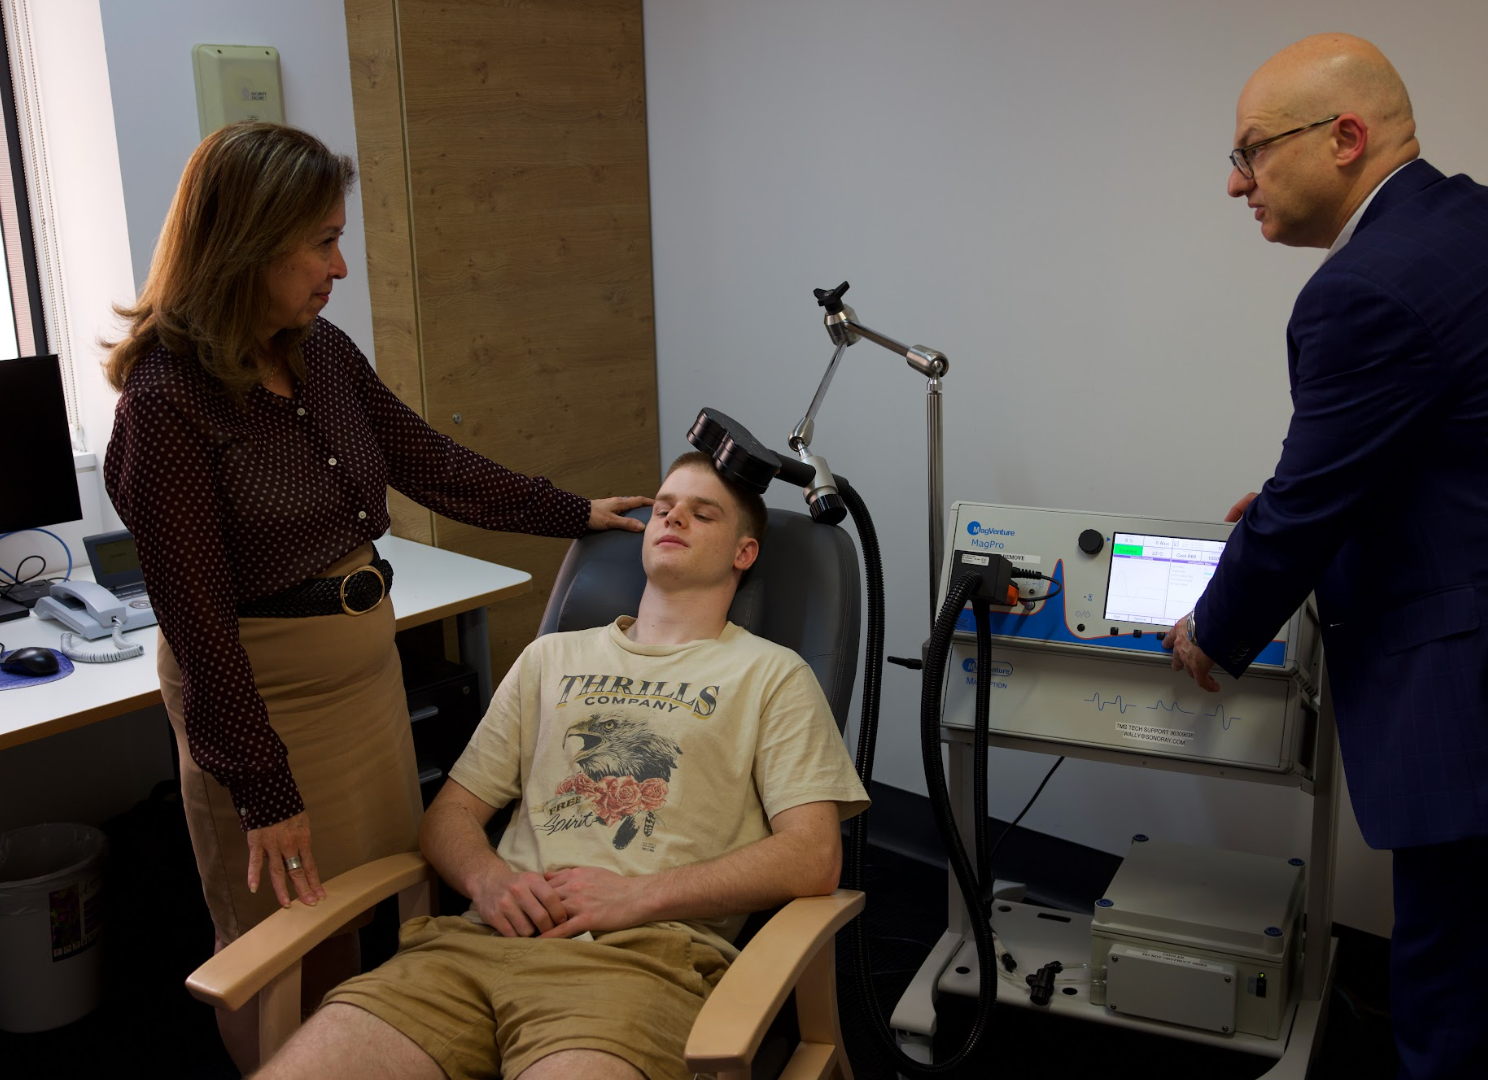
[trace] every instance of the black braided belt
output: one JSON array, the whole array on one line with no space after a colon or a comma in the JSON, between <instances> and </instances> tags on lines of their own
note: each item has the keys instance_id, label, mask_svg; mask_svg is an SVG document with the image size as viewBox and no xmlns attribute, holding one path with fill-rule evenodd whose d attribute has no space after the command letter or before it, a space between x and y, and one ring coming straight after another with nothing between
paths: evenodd
<instances>
[{"instance_id":1,"label":"black braided belt","mask_svg":"<svg viewBox=\"0 0 1488 1080\"><path fill-rule=\"evenodd\" d=\"M275 594L248 602L237 609L238 617L259 618L296 618L342 614L358 616L375 609L389 592L393 581L393 571L390 563L378 556L374 547L372 562L342 577L314 578Z\"/></svg>"}]
</instances>

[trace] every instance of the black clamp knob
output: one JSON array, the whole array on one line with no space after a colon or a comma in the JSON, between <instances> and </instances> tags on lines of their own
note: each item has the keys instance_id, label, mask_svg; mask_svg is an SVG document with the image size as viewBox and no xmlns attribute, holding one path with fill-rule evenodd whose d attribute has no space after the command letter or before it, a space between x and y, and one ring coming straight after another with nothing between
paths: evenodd
<instances>
[{"instance_id":1,"label":"black clamp knob","mask_svg":"<svg viewBox=\"0 0 1488 1080\"><path fill-rule=\"evenodd\" d=\"M1104 545L1104 538L1102 533L1098 530L1091 528L1081 532L1078 539L1078 545L1081 551L1092 556L1099 553Z\"/></svg>"},{"instance_id":2,"label":"black clamp knob","mask_svg":"<svg viewBox=\"0 0 1488 1080\"><path fill-rule=\"evenodd\" d=\"M814 289L813 293L819 305L824 308L827 314L832 315L839 314L844 307L842 297L849 288L849 284L846 280L832 290Z\"/></svg>"}]
</instances>

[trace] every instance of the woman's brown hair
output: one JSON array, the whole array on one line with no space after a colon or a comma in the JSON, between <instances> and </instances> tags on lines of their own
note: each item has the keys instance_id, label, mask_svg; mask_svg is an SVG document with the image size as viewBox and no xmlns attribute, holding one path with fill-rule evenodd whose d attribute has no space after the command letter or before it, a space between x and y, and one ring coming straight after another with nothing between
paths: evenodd
<instances>
[{"instance_id":1,"label":"woman's brown hair","mask_svg":"<svg viewBox=\"0 0 1488 1080\"><path fill-rule=\"evenodd\" d=\"M159 237L149 273L135 304L114 309L128 324L124 338L112 344L104 367L111 384L121 391L134 364L159 344L181 357L192 357L238 401L261 380L256 361L259 328L270 301L264 273L273 262L303 243L345 197L356 177L351 158L335 154L309 133L282 125L253 121L230 124L206 137L189 159ZM272 341L299 380L305 375L299 344L310 328L280 331Z\"/></svg>"}]
</instances>

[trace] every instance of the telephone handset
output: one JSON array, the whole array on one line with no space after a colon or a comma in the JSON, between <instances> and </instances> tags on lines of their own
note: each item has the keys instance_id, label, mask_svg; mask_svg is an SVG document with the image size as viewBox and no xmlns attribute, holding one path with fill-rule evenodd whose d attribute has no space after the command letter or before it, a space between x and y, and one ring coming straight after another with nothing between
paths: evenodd
<instances>
[{"instance_id":1,"label":"telephone handset","mask_svg":"<svg viewBox=\"0 0 1488 1080\"><path fill-rule=\"evenodd\" d=\"M52 584L49 596L38 599L34 609L38 617L54 619L88 640L106 637L113 632L116 619L128 631L156 624L157 619L147 596L141 595L123 601L99 584L87 581L70 581Z\"/></svg>"}]
</instances>

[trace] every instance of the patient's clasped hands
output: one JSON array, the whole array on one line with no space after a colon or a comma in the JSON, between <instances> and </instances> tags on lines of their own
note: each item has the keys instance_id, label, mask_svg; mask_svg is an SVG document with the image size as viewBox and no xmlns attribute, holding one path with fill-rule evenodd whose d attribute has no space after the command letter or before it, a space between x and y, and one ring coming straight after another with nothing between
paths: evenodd
<instances>
[{"instance_id":1,"label":"patient's clasped hands","mask_svg":"<svg viewBox=\"0 0 1488 1080\"><path fill-rule=\"evenodd\" d=\"M489 875L480 896L472 898L483 921L505 937L572 938L587 932L624 929L640 925L654 917L648 906L644 879L627 877L596 867L575 867L546 873L502 871Z\"/></svg>"}]
</instances>

